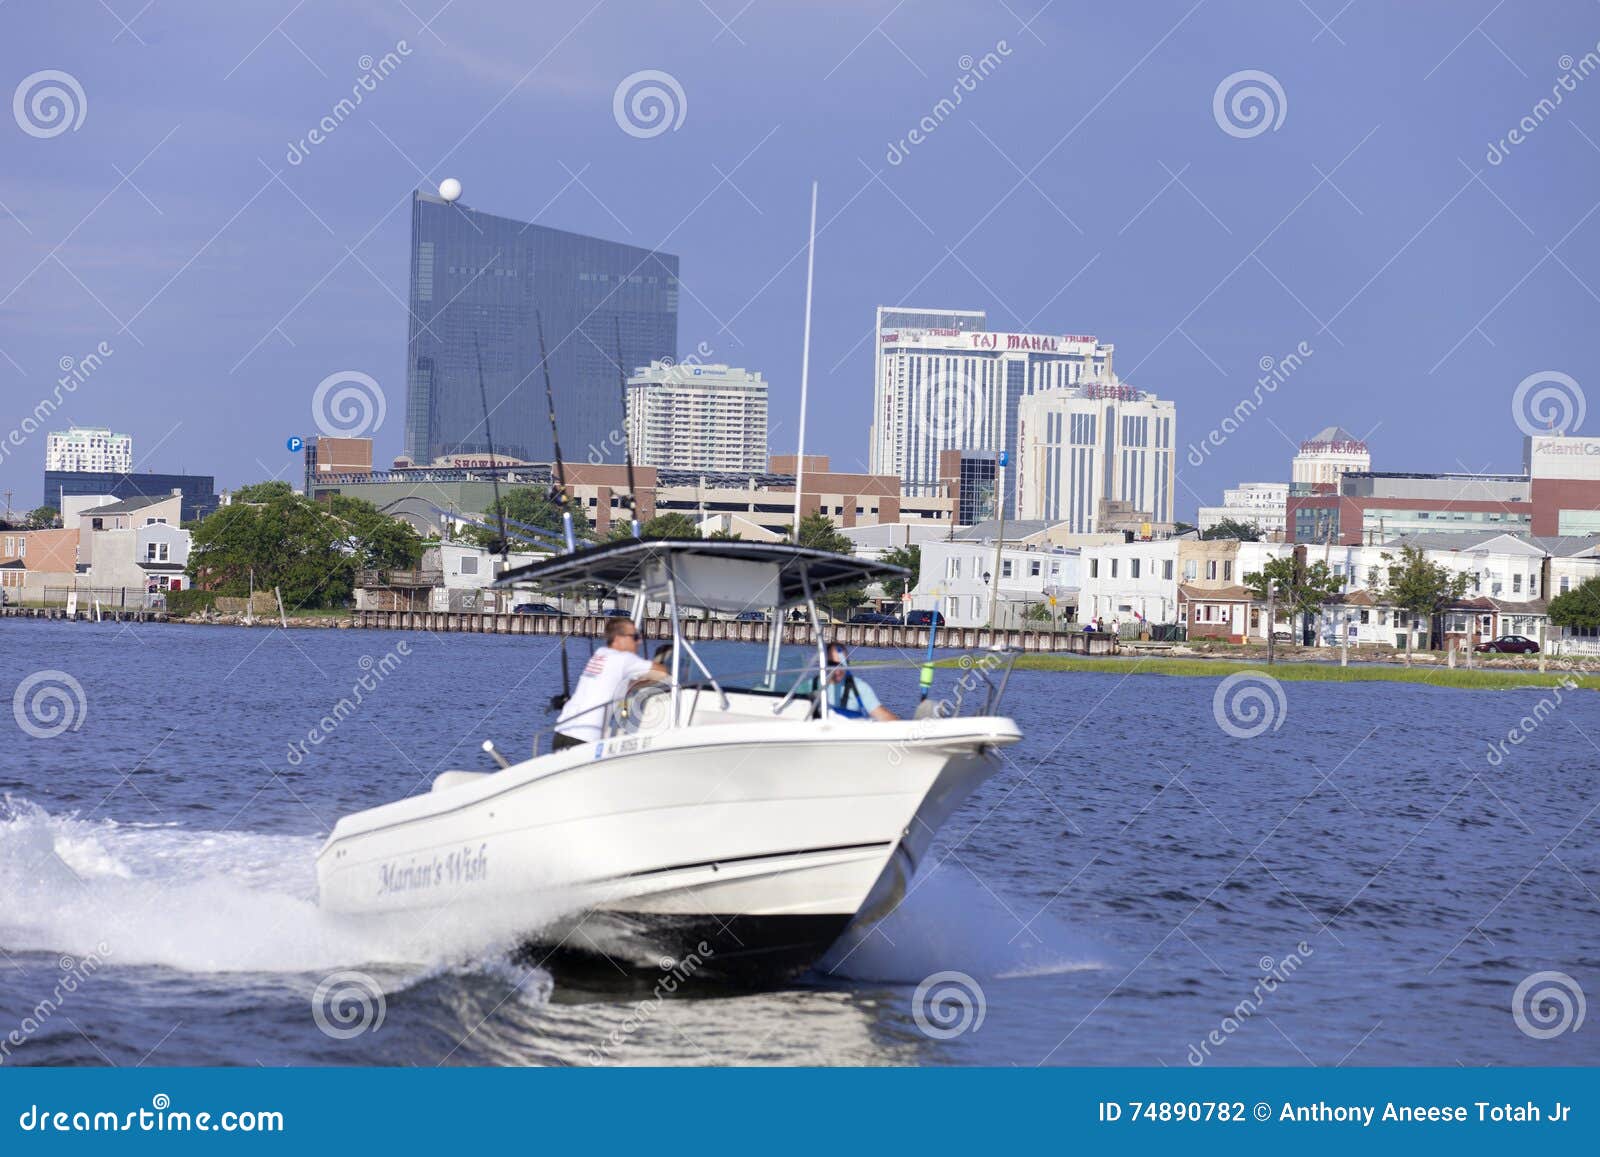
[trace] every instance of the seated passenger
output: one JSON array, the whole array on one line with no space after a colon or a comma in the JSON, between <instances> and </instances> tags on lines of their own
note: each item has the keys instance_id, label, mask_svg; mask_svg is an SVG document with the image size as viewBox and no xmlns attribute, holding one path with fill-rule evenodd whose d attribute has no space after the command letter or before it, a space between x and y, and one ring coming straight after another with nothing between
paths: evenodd
<instances>
[{"instance_id":1,"label":"seated passenger","mask_svg":"<svg viewBox=\"0 0 1600 1157\"><path fill-rule=\"evenodd\" d=\"M828 680L829 709L846 717L867 717L881 721L898 720L899 716L883 706L870 685L863 679L858 678L849 671L847 651L840 643L829 643L826 656L829 667Z\"/></svg>"}]
</instances>

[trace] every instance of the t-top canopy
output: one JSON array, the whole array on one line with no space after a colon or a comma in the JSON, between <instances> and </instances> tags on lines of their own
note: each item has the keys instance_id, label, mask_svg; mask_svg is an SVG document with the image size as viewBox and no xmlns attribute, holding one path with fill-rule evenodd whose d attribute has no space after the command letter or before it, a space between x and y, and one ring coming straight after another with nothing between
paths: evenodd
<instances>
[{"instance_id":1,"label":"t-top canopy","mask_svg":"<svg viewBox=\"0 0 1600 1157\"><path fill-rule=\"evenodd\" d=\"M736 610L787 606L805 601L807 586L814 597L873 581L910 575L904 567L797 545L697 539L628 539L554 556L503 573L492 585L496 588L535 584L550 590L597 584L635 590L659 587L671 572L680 604L715 610Z\"/></svg>"}]
</instances>

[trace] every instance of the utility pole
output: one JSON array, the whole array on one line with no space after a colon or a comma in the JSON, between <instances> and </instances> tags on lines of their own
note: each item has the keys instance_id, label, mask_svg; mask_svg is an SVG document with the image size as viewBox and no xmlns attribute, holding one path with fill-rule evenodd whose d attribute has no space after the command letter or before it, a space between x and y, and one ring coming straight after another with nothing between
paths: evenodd
<instances>
[{"instance_id":1,"label":"utility pole","mask_svg":"<svg viewBox=\"0 0 1600 1157\"><path fill-rule=\"evenodd\" d=\"M1269 666L1274 664L1275 658L1274 639L1276 582L1269 578L1267 585L1267 661Z\"/></svg>"},{"instance_id":2,"label":"utility pole","mask_svg":"<svg viewBox=\"0 0 1600 1157\"><path fill-rule=\"evenodd\" d=\"M1000 579L1005 526L1004 503L1004 478L1005 458L1003 450L997 464L997 492L996 511L998 519L998 529L991 589L991 602L988 625L991 631L991 645L993 642L992 632L995 628L998 605L998 589Z\"/></svg>"}]
</instances>

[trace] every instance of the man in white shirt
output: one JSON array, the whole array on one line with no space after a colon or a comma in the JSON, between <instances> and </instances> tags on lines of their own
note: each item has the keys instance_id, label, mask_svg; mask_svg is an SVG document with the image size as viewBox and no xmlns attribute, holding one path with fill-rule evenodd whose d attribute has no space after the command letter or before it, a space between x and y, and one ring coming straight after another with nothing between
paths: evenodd
<instances>
[{"instance_id":1,"label":"man in white shirt","mask_svg":"<svg viewBox=\"0 0 1600 1157\"><path fill-rule=\"evenodd\" d=\"M635 683L669 678L669 672L659 664L651 662L638 655L639 631L630 620L618 617L607 621L605 644L592 655L558 719L552 747L556 750L599 741L609 706L623 698Z\"/></svg>"}]
</instances>

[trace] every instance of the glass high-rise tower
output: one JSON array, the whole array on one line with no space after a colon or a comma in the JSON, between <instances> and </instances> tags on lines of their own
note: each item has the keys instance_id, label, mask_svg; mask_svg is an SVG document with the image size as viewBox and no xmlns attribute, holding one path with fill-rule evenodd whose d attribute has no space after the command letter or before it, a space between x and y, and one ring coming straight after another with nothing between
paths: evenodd
<instances>
[{"instance_id":1,"label":"glass high-rise tower","mask_svg":"<svg viewBox=\"0 0 1600 1157\"><path fill-rule=\"evenodd\" d=\"M623 441L624 405L618 370L677 356L677 256L487 214L418 191L413 200L405 454L424 465L443 455L488 452L475 349L480 349L495 453L532 461L550 461L553 452L535 317L542 321L563 455L573 461L618 459Z\"/></svg>"}]
</instances>

